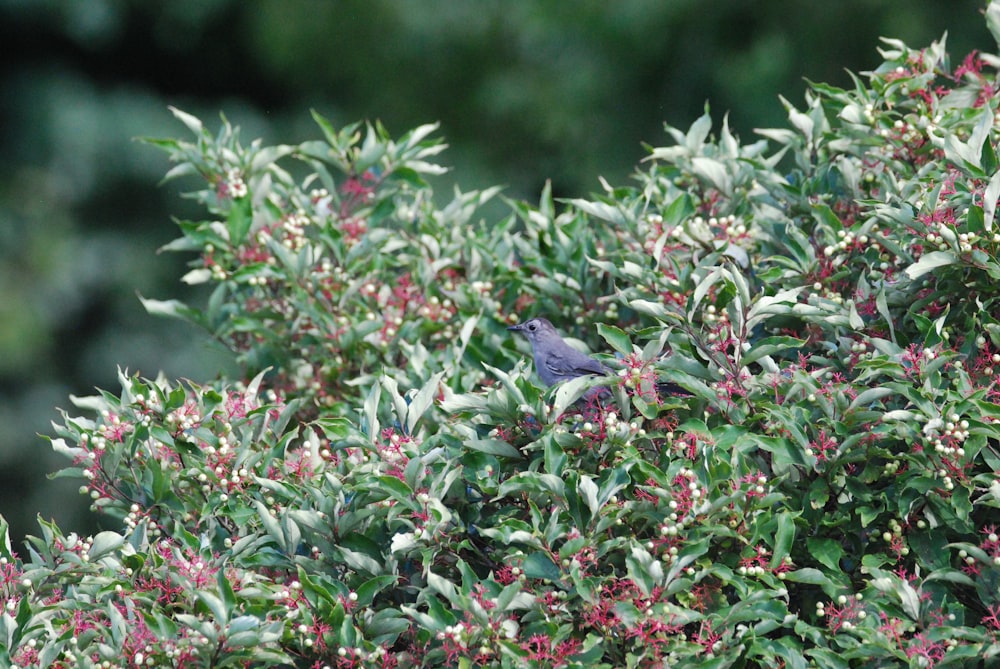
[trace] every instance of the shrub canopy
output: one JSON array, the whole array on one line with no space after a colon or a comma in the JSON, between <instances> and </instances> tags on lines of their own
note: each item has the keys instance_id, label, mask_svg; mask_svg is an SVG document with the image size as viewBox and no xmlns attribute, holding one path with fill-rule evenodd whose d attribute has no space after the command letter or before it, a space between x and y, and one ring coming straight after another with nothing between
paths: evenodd
<instances>
[{"instance_id":1,"label":"shrub canopy","mask_svg":"<svg viewBox=\"0 0 1000 669\"><path fill-rule=\"evenodd\" d=\"M174 109L194 140L154 140L176 163L167 178L201 178L205 221L178 221L182 236L166 249L196 254L186 281L215 287L204 307L146 299L148 311L191 319L239 354L246 378L178 383L121 374L122 392L73 399L80 415L64 413L51 444L73 461L67 470L115 529L80 538L45 522L23 552L0 545L0 660L18 666L245 666L358 667L955 666L1000 654L1000 451L1000 400L993 373L1000 364L1000 252L997 56L976 52L952 64L942 41L920 50L886 39L883 64L846 90L813 83L801 109L787 102L789 127L756 131L762 139L746 144L707 113L686 132L667 126L672 145L651 149L630 186L612 186L590 199L509 203L509 217L485 221L477 212L499 189L434 196L427 182L443 146L428 125L395 139L377 123L337 129L314 113L323 138L294 146L245 145L225 119L214 136L196 118ZM507 325L530 315L545 315L619 373L542 389ZM660 398L654 384L666 378L691 395ZM612 400L580 401L594 384L610 387ZM1000 36L1000 5L991 3L985 19Z\"/></svg>"}]
</instances>

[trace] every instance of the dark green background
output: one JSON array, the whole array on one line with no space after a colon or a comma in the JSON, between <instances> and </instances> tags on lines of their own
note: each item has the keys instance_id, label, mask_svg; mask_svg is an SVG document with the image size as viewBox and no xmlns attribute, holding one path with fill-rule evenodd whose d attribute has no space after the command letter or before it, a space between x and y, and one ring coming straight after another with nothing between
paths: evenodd
<instances>
[{"instance_id":1,"label":"dark green background","mask_svg":"<svg viewBox=\"0 0 1000 669\"><path fill-rule=\"evenodd\" d=\"M583 196L598 189L598 175L621 184L645 153L640 143L663 144L662 122L686 128L709 102L716 118L729 111L731 127L748 141L754 128L785 124L779 94L800 105L806 79L848 86L847 73L877 66L880 34L923 47L946 31L955 62L973 48L995 51L976 0L866 0L745 2L701 0L588 2L231 0L0 0L0 281L0 512L11 521L14 538L35 531L34 514L55 518L68 529L90 530L87 501L75 493L78 481L46 482L45 474L64 464L40 437L72 394L91 395L95 386L116 390L116 364L145 374L211 380L228 362L194 328L146 316L135 296L201 298L178 283L186 258L154 253L175 235L171 216L200 217L202 213L177 196L182 185L156 185L168 167L163 154L132 139L137 136L183 136L186 131L166 110L168 104L202 116L213 130L220 111L243 128L243 138L286 144L316 137L310 107L339 123L380 118L394 134L437 119L451 147L442 159L455 169L435 183L439 192L504 184L510 196L535 200L546 179L552 179L557 196Z\"/></svg>"}]
</instances>

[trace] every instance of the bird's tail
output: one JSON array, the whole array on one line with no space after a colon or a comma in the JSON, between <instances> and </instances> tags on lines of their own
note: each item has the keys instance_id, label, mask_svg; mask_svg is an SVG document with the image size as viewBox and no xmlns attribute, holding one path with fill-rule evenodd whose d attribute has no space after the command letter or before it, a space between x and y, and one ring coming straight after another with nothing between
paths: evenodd
<instances>
[{"instance_id":1,"label":"bird's tail","mask_svg":"<svg viewBox=\"0 0 1000 669\"><path fill-rule=\"evenodd\" d=\"M678 396L689 397L693 395L692 393L673 382L661 380L657 380L655 385L657 392L660 397L665 397Z\"/></svg>"}]
</instances>

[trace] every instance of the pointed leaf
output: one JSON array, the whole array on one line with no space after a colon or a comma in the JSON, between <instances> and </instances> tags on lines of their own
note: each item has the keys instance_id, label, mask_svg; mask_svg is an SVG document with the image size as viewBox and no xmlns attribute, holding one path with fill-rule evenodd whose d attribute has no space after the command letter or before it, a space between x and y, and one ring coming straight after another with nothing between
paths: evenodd
<instances>
[{"instance_id":1,"label":"pointed leaf","mask_svg":"<svg viewBox=\"0 0 1000 669\"><path fill-rule=\"evenodd\" d=\"M954 264L959 260L952 251L934 251L923 255L918 261L909 266L904 270L910 279L916 279L933 270L939 267Z\"/></svg>"},{"instance_id":2,"label":"pointed leaf","mask_svg":"<svg viewBox=\"0 0 1000 669\"><path fill-rule=\"evenodd\" d=\"M599 335L613 348L624 355L630 355L633 351L633 346L627 334L621 329L615 326L598 323L597 328Z\"/></svg>"}]
</instances>

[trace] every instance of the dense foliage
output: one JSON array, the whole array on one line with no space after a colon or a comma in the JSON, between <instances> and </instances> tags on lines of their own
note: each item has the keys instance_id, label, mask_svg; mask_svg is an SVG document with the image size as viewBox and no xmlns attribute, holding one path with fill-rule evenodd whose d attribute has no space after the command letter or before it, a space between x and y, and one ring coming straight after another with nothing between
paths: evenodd
<instances>
[{"instance_id":1,"label":"dense foliage","mask_svg":"<svg viewBox=\"0 0 1000 669\"><path fill-rule=\"evenodd\" d=\"M344 3L307 0L177 0L172 2L22 0L0 3L0 34L6 49L0 76L0 407L0 505L16 544L35 531L37 513L89 535L98 527L67 479L45 483L45 474L62 465L59 455L38 449L38 433L48 433L54 406L65 406L65 396L116 386L116 364L148 375L202 379L239 375L227 350L204 344L187 323L146 317L135 293L201 304L197 289L175 284L187 258L182 254L154 252L177 233L164 214L199 219L196 203L177 200L183 180L157 187L166 156L133 138L179 134L169 103L209 120L222 108L246 139L295 143L318 136L307 110L317 108L339 128L356 119L379 119L396 134L435 119L448 141L449 175L434 180L435 191L450 192L455 181L470 189L503 183L505 196L535 202L548 178L557 197L574 197L594 190L597 174L623 184L644 153L641 142L660 142L663 118L685 128L699 116L707 99L746 137L753 128L783 125L784 112L775 97L801 100L802 78L847 85L847 71L872 67L879 35L891 35L922 46L947 30L950 51L959 54L992 42L980 15L984 1L843 0L817 5L810 3L597 2L567 6L542 0L517 3L365 1L363 11L345 11ZM482 216L496 220L507 212L499 197L482 209Z\"/></svg>"},{"instance_id":2,"label":"dense foliage","mask_svg":"<svg viewBox=\"0 0 1000 669\"><path fill-rule=\"evenodd\" d=\"M65 413L52 440L98 511L122 527L81 538L47 523L22 553L0 545L0 659L17 666L243 666L362 667L953 666L1000 655L1000 395L993 377L1000 360L1000 253L997 56L976 53L950 64L943 42L918 50L887 40L884 64L846 90L812 84L803 110L787 103L790 124L746 145L706 114L686 132L668 127L674 145L651 149L632 186L611 187L592 200L511 202L509 218L485 221L476 211L496 190L434 197L424 178L440 171L432 125L394 140L378 125L336 129L316 114L324 139L293 146L244 145L227 122L215 136L191 115L175 111L195 140L156 140L177 164L169 177L202 178L205 221L178 221L183 236L167 248L197 254L185 281L215 286L206 308L146 299L149 311L192 319L240 354L247 378L199 384L121 376L122 393L74 399L82 417ZM620 371L615 377L540 388L507 324L544 314ZM590 385L609 384L614 401L578 402ZM665 377L692 395L661 398L653 383ZM1000 38L1000 4L992 4L987 25Z\"/></svg>"}]
</instances>

